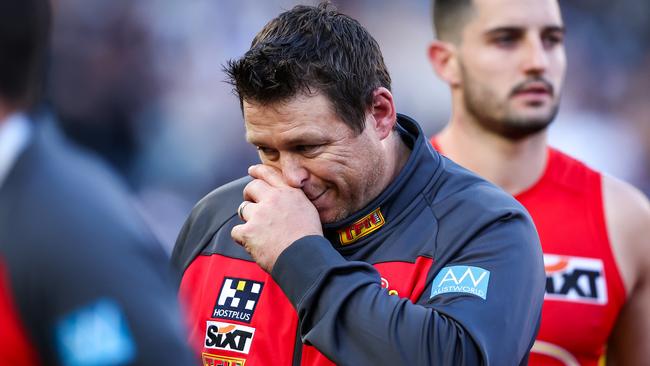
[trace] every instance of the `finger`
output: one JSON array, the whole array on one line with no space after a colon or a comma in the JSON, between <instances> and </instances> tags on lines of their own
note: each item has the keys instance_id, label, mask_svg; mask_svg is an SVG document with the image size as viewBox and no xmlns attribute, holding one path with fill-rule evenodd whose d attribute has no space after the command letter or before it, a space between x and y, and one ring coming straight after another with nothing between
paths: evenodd
<instances>
[{"instance_id":1,"label":"finger","mask_svg":"<svg viewBox=\"0 0 650 366\"><path fill-rule=\"evenodd\" d=\"M279 169L267 165L260 164L249 167L248 174L254 178L263 180L272 186L277 187L282 187L287 186Z\"/></svg>"},{"instance_id":2,"label":"finger","mask_svg":"<svg viewBox=\"0 0 650 366\"><path fill-rule=\"evenodd\" d=\"M245 224L240 224L242 225L237 225L232 228L231 232L231 236L234 241L243 246L244 246L244 243L243 228Z\"/></svg>"},{"instance_id":3,"label":"finger","mask_svg":"<svg viewBox=\"0 0 650 366\"><path fill-rule=\"evenodd\" d=\"M259 179L254 179L253 181L249 182L243 190L243 194L244 200L255 202L259 202L271 189L271 187L268 183L263 180Z\"/></svg>"}]
</instances>

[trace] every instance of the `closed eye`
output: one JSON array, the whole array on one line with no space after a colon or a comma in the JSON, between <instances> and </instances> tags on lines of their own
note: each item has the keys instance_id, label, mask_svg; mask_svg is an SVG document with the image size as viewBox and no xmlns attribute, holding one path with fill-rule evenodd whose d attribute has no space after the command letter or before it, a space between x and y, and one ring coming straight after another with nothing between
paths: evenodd
<instances>
[{"instance_id":1,"label":"closed eye","mask_svg":"<svg viewBox=\"0 0 650 366\"><path fill-rule=\"evenodd\" d=\"M257 149L260 154L263 157L270 160L274 160L277 159L278 153L279 152L275 149L270 148L262 146L256 146Z\"/></svg>"},{"instance_id":2,"label":"closed eye","mask_svg":"<svg viewBox=\"0 0 650 366\"><path fill-rule=\"evenodd\" d=\"M324 145L320 144L316 144L312 145L298 145L294 147L294 150L298 153L308 157L311 156L316 155Z\"/></svg>"}]
</instances>

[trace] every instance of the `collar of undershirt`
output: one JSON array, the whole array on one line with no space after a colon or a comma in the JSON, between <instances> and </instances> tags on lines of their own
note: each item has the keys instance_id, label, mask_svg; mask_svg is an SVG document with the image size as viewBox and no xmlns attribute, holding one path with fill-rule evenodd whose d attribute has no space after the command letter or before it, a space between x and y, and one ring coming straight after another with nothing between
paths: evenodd
<instances>
[{"instance_id":1,"label":"collar of undershirt","mask_svg":"<svg viewBox=\"0 0 650 366\"><path fill-rule=\"evenodd\" d=\"M0 123L0 188L18 158L27 145L29 141L31 133L31 126L26 116L21 113L14 113Z\"/></svg>"}]
</instances>

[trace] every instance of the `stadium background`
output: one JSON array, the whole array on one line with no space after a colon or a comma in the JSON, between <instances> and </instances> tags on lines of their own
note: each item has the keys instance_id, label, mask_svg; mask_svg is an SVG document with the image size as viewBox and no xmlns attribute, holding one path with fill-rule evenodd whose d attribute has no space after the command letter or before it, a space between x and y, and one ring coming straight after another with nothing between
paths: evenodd
<instances>
[{"instance_id":1,"label":"stadium background","mask_svg":"<svg viewBox=\"0 0 650 366\"><path fill-rule=\"evenodd\" d=\"M243 123L237 100L224 80L222 65L229 59L239 57L247 50L254 35L269 19L299 2L284 0L196 0L180 1L158 0L54 0L55 18L52 55L46 92L49 110L68 135L80 144L98 153L123 175L134 190L145 212L166 246L170 250L180 226L194 203L213 188L245 174L247 167L257 160L255 149L245 144ZM650 38L650 2L643 0L562 0L561 4L567 28L567 50L569 65L560 114L550 133L552 143L597 168L627 180L650 193ZM448 119L450 100L446 86L435 77L426 57L426 47L432 38L430 0L349 0L333 2L344 12L358 19L378 39L393 79L393 89L398 110L417 119L429 136L440 129Z\"/></svg>"}]
</instances>

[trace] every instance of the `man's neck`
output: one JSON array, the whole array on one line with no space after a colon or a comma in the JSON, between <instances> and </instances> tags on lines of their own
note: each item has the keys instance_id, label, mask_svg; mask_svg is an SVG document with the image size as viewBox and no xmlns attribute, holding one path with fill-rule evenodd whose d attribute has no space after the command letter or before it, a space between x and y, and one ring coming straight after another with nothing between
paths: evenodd
<instances>
[{"instance_id":1,"label":"man's neck","mask_svg":"<svg viewBox=\"0 0 650 366\"><path fill-rule=\"evenodd\" d=\"M406 164L411 154L411 150L402 139L397 132L394 132L392 138L392 152L387 156L393 156L397 158L393 161L396 163L392 166L392 172L391 177L389 182L392 182L400 173Z\"/></svg>"},{"instance_id":2,"label":"man's neck","mask_svg":"<svg viewBox=\"0 0 650 366\"><path fill-rule=\"evenodd\" d=\"M536 183L544 173L547 159L547 139L545 130L520 140L511 140L485 130L475 123L456 119L451 121L448 125L436 138L437 143L444 154L456 162L504 189L511 194L515 195L524 191Z\"/></svg>"}]
</instances>

